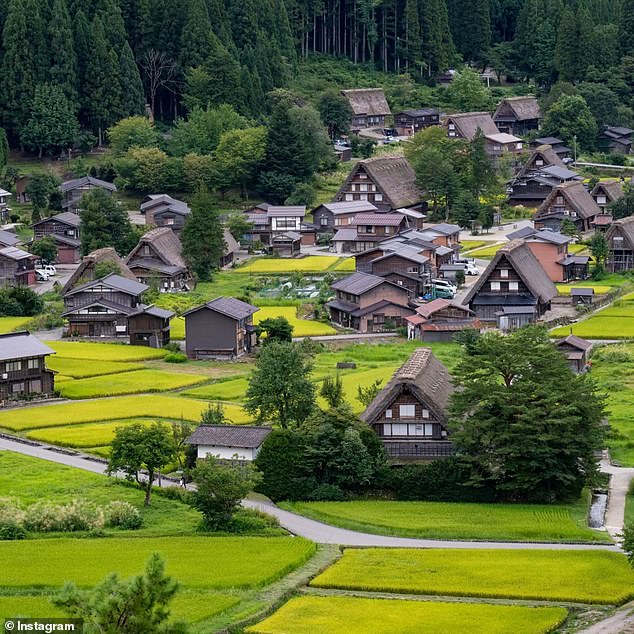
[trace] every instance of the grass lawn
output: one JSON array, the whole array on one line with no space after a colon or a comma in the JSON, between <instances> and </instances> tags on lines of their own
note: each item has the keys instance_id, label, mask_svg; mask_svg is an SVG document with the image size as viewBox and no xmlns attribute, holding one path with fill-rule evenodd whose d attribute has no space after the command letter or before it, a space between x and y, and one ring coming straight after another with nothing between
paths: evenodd
<instances>
[{"instance_id":1,"label":"grass lawn","mask_svg":"<svg viewBox=\"0 0 634 634\"><path fill-rule=\"evenodd\" d=\"M324 272L340 261L339 256L308 256L306 257L297 259L285 258L262 258L250 260L245 266L238 267L233 271L236 273L248 273L263 274L267 273L280 274L289 273L297 271L309 273Z\"/></svg>"},{"instance_id":2,"label":"grass lawn","mask_svg":"<svg viewBox=\"0 0 634 634\"><path fill-rule=\"evenodd\" d=\"M529 505L386 501L316 502L285 503L284 507L323 522L348 529L388 535L420 538L507 541L585 541L592 542L610 541L605 533L594 531L586 527L587 503L582 499L576 504L562 505Z\"/></svg>"},{"instance_id":3,"label":"grass lawn","mask_svg":"<svg viewBox=\"0 0 634 634\"><path fill-rule=\"evenodd\" d=\"M63 383L57 387L62 397L73 399L80 399L152 392L161 392L190 386L209 380L203 375L174 373L158 370L143 369L134 371L77 380Z\"/></svg>"},{"instance_id":4,"label":"grass lawn","mask_svg":"<svg viewBox=\"0 0 634 634\"><path fill-rule=\"evenodd\" d=\"M453 632L467 632L474 634L545 634L563 622L567 615L567 610L557 607L537 608L514 606L430 602L384 599L371 599L348 597L301 596L292 599L266 620L245 630L250 634L355 634L422 634L445 634Z\"/></svg>"},{"instance_id":5,"label":"grass lawn","mask_svg":"<svg viewBox=\"0 0 634 634\"><path fill-rule=\"evenodd\" d=\"M297 306L275 306L273 307L262 307L254 314L253 319L255 325L268 318L285 317L293 327L293 337L299 337L330 335L338 333L334 328L327 324L318 321L301 319L297 315Z\"/></svg>"},{"instance_id":6,"label":"grass lawn","mask_svg":"<svg viewBox=\"0 0 634 634\"><path fill-rule=\"evenodd\" d=\"M33 319L33 317L0 317L0 334L4 334L9 333L20 330L27 329L28 325Z\"/></svg>"},{"instance_id":7,"label":"grass lawn","mask_svg":"<svg viewBox=\"0 0 634 634\"><path fill-rule=\"evenodd\" d=\"M80 379L104 375L143 369L145 366L139 363L131 363L112 361L102 361L83 359L77 359L51 355L47 360L47 367L58 372L63 376ZM56 383L59 382L59 374L55 378Z\"/></svg>"},{"instance_id":8,"label":"grass lawn","mask_svg":"<svg viewBox=\"0 0 634 634\"><path fill-rule=\"evenodd\" d=\"M474 258L487 259L493 258L499 249L504 246L505 242L497 244L476 249L469 252L469 256Z\"/></svg>"},{"instance_id":9,"label":"grass lawn","mask_svg":"<svg viewBox=\"0 0 634 634\"><path fill-rule=\"evenodd\" d=\"M589 254L589 249L587 245L574 243L576 244L568 244L568 252L574 255L583 254Z\"/></svg>"},{"instance_id":10,"label":"grass lawn","mask_svg":"<svg viewBox=\"0 0 634 634\"><path fill-rule=\"evenodd\" d=\"M278 579L306 561L315 551L315 545L305 539L293 537L191 537L180 537L83 539L61 538L0 542L0 567L3 571L1 584L6 587L57 587L70 580L81 586L92 586L113 571L128 577L142 571L149 556L158 551L166 561L166 572L174 577L186 587L217 589L261 587Z\"/></svg>"},{"instance_id":11,"label":"grass lawn","mask_svg":"<svg viewBox=\"0 0 634 634\"><path fill-rule=\"evenodd\" d=\"M147 359L162 358L168 351L161 349L155 349L143 346L134 346L123 344L99 343L59 341L47 341L46 344L56 351L59 357L63 357L77 359L85 359L103 361L138 361Z\"/></svg>"},{"instance_id":12,"label":"grass lawn","mask_svg":"<svg viewBox=\"0 0 634 634\"><path fill-rule=\"evenodd\" d=\"M434 595L563 601L604 604L621 604L634 597L634 572L623 554L603 551L499 550L448 550L386 549L371 548L367 549L347 549L341 559L310 583L316 587Z\"/></svg>"},{"instance_id":13,"label":"grass lawn","mask_svg":"<svg viewBox=\"0 0 634 634\"><path fill-rule=\"evenodd\" d=\"M75 424L141 417L166 418L177 420L182 417L186 420L198 421L203 410L207 408L207 403L179 396L157 395L132 396L39 406L9 411L0 411L0 427L18 431L46 427L63 426ZM229 419L237 423L247 422L248 418L241 408L229 405L225 407L225 412Z\"/></svg>"}]
</instances>

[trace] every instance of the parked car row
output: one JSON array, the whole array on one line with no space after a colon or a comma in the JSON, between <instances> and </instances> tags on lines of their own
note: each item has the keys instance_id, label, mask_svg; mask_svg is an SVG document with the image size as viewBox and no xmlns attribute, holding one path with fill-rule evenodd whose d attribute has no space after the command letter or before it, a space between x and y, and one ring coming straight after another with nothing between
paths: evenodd
<instances>
[{"instance_id":1,"label":"parked car row","mask_svg":"<svg viewBox=\"0 0 634 634\"><path fill-rule=\"evenodd\" d=\"M48 281L51 277L57 274L56 267L50 264L45 264L47 265L42 265L38 268L35 269L35 272L37 281L42 282Z\"/></svg>"}]
</instances>

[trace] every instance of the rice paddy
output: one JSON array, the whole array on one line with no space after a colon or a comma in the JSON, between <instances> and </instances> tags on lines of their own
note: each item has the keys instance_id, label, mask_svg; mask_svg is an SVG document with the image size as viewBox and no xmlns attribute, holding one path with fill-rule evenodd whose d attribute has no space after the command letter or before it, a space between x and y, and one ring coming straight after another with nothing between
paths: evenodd
<instances>
[{"instance_id":1,"label":"rice paddy","mask_svg":"<svg viewBox=\"0 0 634 634\"><path fill-rule=\"evenodd\" d=\"M47 341L46 344L57 352L58 356L76 359L83 359L103 361L139 361L149 359L162 358L167 352L166 350L150 348L143 346L134 346L123 344L78 342L62 341Z\"/></svg>"},{"instance_id":2,"label":"rice paddy","mask_svg":"<svg viewBox=\"0 0 634 634\"><path fill-rule=\"evenodd\" d=\"M26 329L27 329L29 324L33 319L32 317L0 317L0 334L4 334Z\"/></svg>"},{"instance_id":3,"label":"rice paddy","mask_svg":"<svg viewBox=\"0 0 634 634\"><path fill-rule=\"evenodd\" d=\"M47 360L47 367L59 373L63 376L76 379L80 379L144 369L144 365L140 363L109 361L101 361L85 359L79 359L63 357L56 355L51 355ZM55 377L56 384L59 381L59 375Z\"/></svg>"},{"instance_id":4,"label":"rice paddy","mask_svg":"<svg viewBox=\"0 0 634 634\"><path fill-rule=\"evenodd\" d=\"M297 314L298 307L294 306L276 306L272 307L260 307L258 311L254 314L253 319L255 325L268 318L285 317L293 327L293 337L302 337L328 335L336 334L337 332L333 327L325 323L312 320L300 319Z\"/></svg>"},{"instance_id":5,"label":"rice paddy","mask_svg":"<svg viewBox=\"0 0 634 634\"><path fill-rule=\"evenodd\" d=\"M483 247L469 251L469 257L484 259L489 259L494 257L499 249L503 247L505 243L501 243Z\"/></svg>"},{"instance_id":6,"label":"rice paddy","mask_svg":"<svg viewBox=\"0 0 634 634\"><path fill-rule=\"evenodd\" d=\"M262 258L250 260L245 266L238 267L234 271L235 273L272 274L286 274L298 271L306 273L317 273L324 272L338 263L340 259L338 256L309 256L302 258Z\"/></svg>"}]
</instances>

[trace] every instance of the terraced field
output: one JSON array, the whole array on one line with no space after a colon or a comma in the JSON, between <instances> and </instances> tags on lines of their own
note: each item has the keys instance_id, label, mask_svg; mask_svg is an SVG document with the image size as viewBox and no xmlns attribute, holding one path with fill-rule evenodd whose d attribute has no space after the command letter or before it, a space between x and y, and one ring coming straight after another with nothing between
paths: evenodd
<instances>
[{"instance_id":1,"label":"terraced field","mask_svg":"<svg viewBox=\"0 0 634 634\"><path fill-rule=\"evenodd\" d=\"M308 257L294 259L286 258L262 258L250 260L246 265L235 269L234 273L271 274L283 274L297 271L305 273L319 273L327 270L339 263L340 259L338 256L306 256Z\"/></svg>"},{"instance_id":2,"label":"terraced field","mask_svg":"<svg viewBox=\"0 0 634 634\"><path fill-rule=\"evenodd\" d=\"M302 337L328 335L336 334L337 332L332 326L318 321L301 319L297 315L297 307L293 306L278 306L274 307L260 307L253 317L255 326L267 318L285 317L293 327L293 337Z\"/></svg>"},{"instance_id":3,"label":"terraced field","mask_svg":"<svg viewBox=\"0 0 634 634\"><path fill-rule=\"evenodd\" d=\"M26 329L33 318L31 317L0 317L0 334L4 334L9 333L20 330Z\"/></svg>"}]
</instances>

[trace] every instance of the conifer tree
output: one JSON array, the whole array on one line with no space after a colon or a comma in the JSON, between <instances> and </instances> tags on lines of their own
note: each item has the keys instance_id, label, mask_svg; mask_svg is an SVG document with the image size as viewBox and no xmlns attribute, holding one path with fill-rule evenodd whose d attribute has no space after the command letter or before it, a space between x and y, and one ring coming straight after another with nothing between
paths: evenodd
<instances>
[{"instance_id":1,"label":"conifer tree","mask_svg":"<svg viewBox=\"0 0 634 634\"><path fill-rule=\"evenodd\" d=\"M564 81L575 81L578 76L577 54L578 52L577 44L578 40L577 25L576 19L574 13L569 9L565 9L561 21L558 32L555 53L555 60L560 79Z\"/></svg>"},{"instance_id":2,"label":"conifer tree","mask_svg":"<svg viewBox=\"0 0 634 634\"><path fill-rule=\"evenodd\" d=\"M447 8L445 0L426 0L420 4L420 21L423 53L423 59L427 66L428 74L431 75L439 71L443 71L449 68L451 58L455 51L453 40L450 32Z\"/></svg>"},{"instance_id":3,"label":"conifer tree","mask_svg":"<svg viewBox=\"0 0 634 634\"><path fill-rule=\"evenodd\" d=\"M132 50L126 41L119 56L121 95L122 100L121 105L123 116L128 116L136 114L140 114L143 112L145 103L143 87L138 68L134 60Z\"/></svg>"},{"instance_id":4,"label":"conifer tree","mask_svg":"<svg viewBox=\"0 0 634 634\"><path fill-rule=\"evenodd\" d=\"M633 56L634 54L634 0L623 0L622 5L621 16L618 24L619 28L619 41L622 55Z\"/></svg>"},{"instance_id":5,"label":"conifer tree","mask_svg":"<svg viewBox=\"0 0 634 634\"><path fill-rule=\"evenodd\" d=\"M183 68L203 66L209 59L214 50L216 37L213 32L206 5L204 0L191 0L187 12L187 18L181 34L181 64Z\"/></svg>"},{"instance_id":6,"label":"conifer tree","mask_svg":"<svg viewBox=\"0 0 634 634\"><path fill-rule=\"evenodd\" d=\"M416 67L420 60L421 54L421 36L418 12L418 5L417 0L406 0L405 9L403 15L402 34L403 32L400 55L405 61L406 70L409 72L411 67Z\"/></svg>"},{"instance_id":7,"label":"conifer tree","mask_svg":"<svg viewBox=\"0 0 634 634\"><path fill-rule=\"evenodd\" d=\"M66 0L53 0L51 19L48 26L48 38L51 58L50 81L54 85L59 86L70 103L77 109L79 105L77 87L77 58L75 53L73 32L67 6Z\"/></svg>"}]
</instances>

